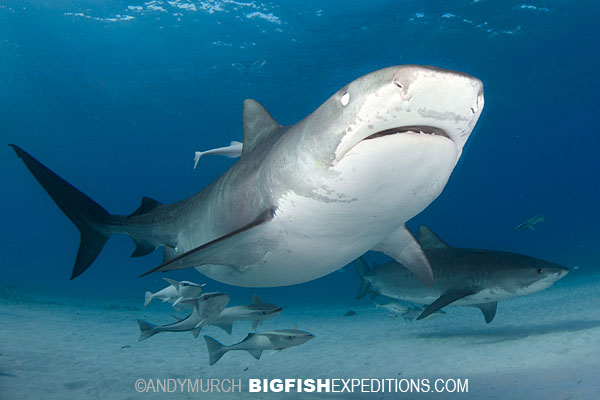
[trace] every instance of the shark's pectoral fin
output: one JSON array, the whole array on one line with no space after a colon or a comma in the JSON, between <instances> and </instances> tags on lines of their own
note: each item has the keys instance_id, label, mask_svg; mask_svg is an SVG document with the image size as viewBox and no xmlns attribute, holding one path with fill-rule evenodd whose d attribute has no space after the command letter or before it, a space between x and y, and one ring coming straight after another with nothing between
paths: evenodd
<instances>
[{"instance_id":1,"label":"shark's pectoral fin","mask_svg":"<svg viewBox=\"0 0 600 400\"><path fill-rule=\"evenodd\" d=\"M168 271L196 267L208 264L219 265L227 265L239 268L259 262L268 250L268 245L272 243L266 236L263 229L265 224L274 218L275 208L270 208L261 213L254 221L232 232L189 251L141 275L141 277L157 271Z\"/></svg>"},{"instance_id":2,"label":"shark's pectoral fin","mask_svg":"<svg viewBox=\"0 0 600 400\"><path fill-rule=\"evenodd\" d=\"M179 297L179 299L178 297L172 305L174 307L175 307L180 303L183 298L184 297Z\"/></svg>"},{"instance_id":3,"label":"shark's pectoral fin","mask_svg":"<svg viewBox=\"0 0 600 400\"><path fill-rule=\"evenodd\" d=\"M494 318L496 313L497 307L497 302L488 302L490 303L485 303L473 305L473 307L476 307L480 309L484 316L486 323L490 323Z\"/></svg>"},{"instance_id":4,"label":"shark's pectoral fin","mask_svg":"<svg viewBox=\"0 0 600 400\"><path fill-rule=\"evenodd\" d=\"M261 357L262 353L263 350L259 349L248 349L247 351L255 358L258 360Z\"/></svg>"},{"instance_id":5,"label":"shark's pectoral fin","mask_svg":"<svg viewBox=\"0 0 600 400\"><path fill-rule=\"evenodd\" d=\"M467 290L459 290L446 293L442 295L435 301L427 307L426 306L425 310L415 319L420 320L438 311L444 307L460 299L476 293L475 291Z\"/></svg>"},{"instance_id":6,"label":"shark's pectoral fin","mask_svg":"<svg viewBox=\"0 0 600 400\"><path fill-rule=\"evenodd\" d=\"M373 250L382 252L393 258L405 267L416 274L426 285L431 286L434 279L432 270L430 264L421 247L412 234L405 225L402 225L374 247Z\"/></svg>"}]
</instances>

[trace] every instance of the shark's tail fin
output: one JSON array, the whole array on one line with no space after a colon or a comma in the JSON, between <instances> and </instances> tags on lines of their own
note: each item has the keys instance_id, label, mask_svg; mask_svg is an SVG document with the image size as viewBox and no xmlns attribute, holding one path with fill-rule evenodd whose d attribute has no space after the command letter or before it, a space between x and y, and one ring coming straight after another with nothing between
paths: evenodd
<instances>
[{"instance_id":1,"label":"shark's tail fin","mask_svg":"<svg viewBox=\"0 0 600 400\"><path fill-rule=\"evenodd\" d=\"M145 294L145 298L144 307L145 307L152 301L153 297L152 298L153 294L149 291L146 291Z\"/></svg>"},{"instance_id":2,"label":"shark's tail fin","mask_svg":"<svg viewBox=\"0 0 600 400\"><path fill-rule=\"evenodd\" d=\"M146 339L154 335L159 332L159 331L155 329L157 325L154 325L146 321L138 319L137 321L139 325L140 329L140 334L139 341L145 340Z\"/></svg>"},{"instance_id":3,"label":"shark's tail fin","mask_svg":"<svg viewBox=\"0 0 600 400\"><path fill-rule=\"evenodd\" d=\"M104 227L109 221L111 216L104 208L53 172L44 165L18 146L10 144L33 175L61 209L80 231L81 240L74 268L70 279L74 279L86 270L97 257L110 235Z\"/></svg>"},{"instance_id":4,"label":"shark's tail fin","mask_svg":"<svg viewBox=\"0 0 600 400\"><path fill-rule=\"evenodd\" d=\"M213 338L209 336L205 335L204 338L206 342L209 355L209 360L210 366L214 364L228 351L225 346Z\"/></svg>"},{"instance_id":5,"label":"shark's tail fin","mask_svg":"<svg viewBox=\"0 0 600 400\"><path fill-rule=\"evenodd\" d=\"M366 261L361 257L360 257L353 262L360 276L361 280L361 285L359 291L357 295L357 299L364 297L371 289L371 283L364 278L370 271L369 267Z\"/></svg>"},{"instance_id":6,"label":"shark's tail fin","mask_svg":"<svg viewBox=\"0 0 600 400\"><path fill-rule=\"evenodd\" d=\"M142 199L142 204L134 213L127 217L112 215L96 202L56 174L28 153L16 145L10 144L16 153L23 161L32 174L64 213L79 229L81 240L77 256L70 280L74 279L83 273L94 261L101 251L104 245L112 233L122 233L130 235L136 244L136 249L131 257L136 257L146 255L152 252L156 247L143 238L128 232L123 227L128 225L128 218L146 213L161 204L156 201L146 197Z\"/></svg>"},{"instance_id":7,"label":"shark's tail fin","mask_svg":"<svg viewBox=\"0 0 600 400\"><path fill-rule=\"evenodd\" d=\"M194 168L195 170L200 159L204 153L204 152L197 151L195 152L194 161Z\"/></svg>"}]
</instances>

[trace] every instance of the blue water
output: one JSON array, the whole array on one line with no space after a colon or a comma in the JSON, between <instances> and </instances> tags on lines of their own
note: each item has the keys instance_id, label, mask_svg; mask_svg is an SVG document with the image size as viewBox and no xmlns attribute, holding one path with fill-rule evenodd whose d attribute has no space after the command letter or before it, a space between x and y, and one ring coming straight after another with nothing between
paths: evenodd
<instances>
[{"instance_id":1,"label":"blue water","mask_svg":"<svg viewBox=\"0 0 600 400\"><path fill-rule=\"evenodd\" d=\"M581 279L600 270L599 154L600 69L598 3L592 2L395 1L214 2L195 2L195 11L184 1L56 1L1 1L0 6L0 124L3 143L17 143L114 214L130 214L145 195L167 204L194 194L233 164L232 160L217 157L202 159L197 170L192 169L194 151L227 145L231 140L241 140L241 111L244 98L258 99L282 124L292 124L305 117L342 86L373 70L396 64L425 64L467 72L484 81L486 106L460 162L441 197L408 224L414 230L425 223L449 243L459 246L519 252L577 268L566 279ZM48 197L8 146L0 159L1 199L2 283L65 295L141 299L145 290L162 288L161 274L141 279L136 276L161 263L162 251L136 260L128 258L134 247L127 237L112 237L95 263L79 279L68 281L79 241L79 232ZM175 272L169 276L210 283L211 289L224 290L243 302L253 292L294 302L325 304L354 298L360 280L351 266L342 273L334 273L319 280L289 288L255 290L235 288L213 282L193 270ZM547 218L534 232L514 231L515 225L538 213Z\"/></svg>"}]
</instances>

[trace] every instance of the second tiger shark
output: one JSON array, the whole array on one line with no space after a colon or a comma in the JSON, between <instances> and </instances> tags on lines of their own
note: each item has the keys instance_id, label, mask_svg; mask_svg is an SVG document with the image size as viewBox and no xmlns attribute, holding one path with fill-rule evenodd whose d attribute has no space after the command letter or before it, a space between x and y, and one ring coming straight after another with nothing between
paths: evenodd
<instances>
[{"instance_id":1,"label":"second tiger shark","mask_svg":"<svg viewBox=\"0 0 600 400\"><path fill-rule=\"evenodd\" d=\"M426 208L443 190L484 107L483 86L480 80L463 73L426 66L405 65L385 68L365 75L341 88L312 113L294 125L282 126L255 100L245 100L243 111L243 150L240 159L226 172L195 195L167 206L145 196L138 210L127 216L112 215L97 203L61 178L20 147L11 145L38 181L81 232L81 241L71 279L80 275L93 263L111 234L128 234L137 246L132 256L145 256L158 247L164 247L164 263L146 273L195 267L198 271L215 280L234 285L250 287L286 286L313 280L337 270L369 250L381 251L410 268L427 284L432 284L434 276L424 253L404 223Z\"/></svg>"}]
</instances>

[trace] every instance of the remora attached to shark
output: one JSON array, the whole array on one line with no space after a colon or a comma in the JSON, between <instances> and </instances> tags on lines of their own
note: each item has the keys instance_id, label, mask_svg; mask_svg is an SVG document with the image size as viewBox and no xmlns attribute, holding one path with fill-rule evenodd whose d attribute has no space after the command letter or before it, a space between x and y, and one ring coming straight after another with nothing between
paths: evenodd
<instances>
[{"instance_id":1,"label":"remora attached to shark","mask_svg":"<svg viewBox=\"0 0 600 400\"><path fill-rule=\"evenodd\" d=\"M81 232L81 242L71 279L77 277L93 263L111 234L128 234L137 246L132 256L146 256L159 246L164 246L164 263L147 273L195 267L208 277L228 284L251 287L283 286L310 281L337 270L369 250L381 251L410 268L429 285L433 282L433 274L424 253L404 224L430 204L443 190L481 113L484 103L482 81L466 74L425 66L408 65L391 67L370 73L343 87L312 113L294 125L282 126L255 100L245 100L243 114L243 151L240 160L216 180L192 197L166 206L145 196L140 207L130 216L113 216L94 201L58 176L18 146L12 145L31 172Z\"/></svg>"},{"instance_id":2,"label":"remora attached to shark","mask_svg":"<svg viewBox=\"0 0 600 400\"><path fill-rule=\"evenodd\" d=\"M235 158L240 157L243 149L243 143L235 141L231 141L230 145L226 147L222 147L208 150L204 151L196 151L194 159L194 169L196 168L200 158L206 155L220 155L225 156L231 158Z\"/></svg>"},{"instance_id":3,"label":"remora attached to shark","mask_svg":"<svg viewBox=\"0 0 600 400\"><path fill-rule=\"evenodd\" d=\"M547 288L567 274L569 270L562 266L520 254L487 250L467 249L451 247L423 225L419 230L418 239L431 263L435 278L434 285L428 287L421 282L415 274L393 262L378 266L370 270L364 259L355 260L355 264L362 278L362 283L357 297L361 298L370 291L374 297L380 294L393 298L420 304L429 304L417 319L422 319L448 305L479 307L488 323L493 320L497 307L497 301L530 294Z\"/></svg>"},{"instance_id":4,"label":"remora attached to shark","mask_svg":"<svg viewBox=\"0 0 600 400\"><path fill-rule=\"evenodd\" d=\"M252 321L252 329L256 330L264 320L275 317L282 312L282 308L272 304L263 303L257 295L253 295L252 304L243 306L236 306L225 308L221 313L211 324L225 330L228 334L232 334L232 326L235 321Z\"/></svg>"},{"instance_id":5,"label":"remora attached to shark","mask_svg":"<svg viewBox=\"0 0 600 400\"><path fill-rule=\"evenodd\" d=\"M211 324L228 304L230 298L227 294L215 292L216 293L208 293L201 295L196 299L184 300L182 301L188 303L194 308L189 316L175 323L161 326L155 325L143 320L138 319L137 321L140 328L140 333L139 342L161 332L178 332L191 331L194 336L197 337L202 327Z\"/></svg>"},{"instance_id":6,"label":"remora attached to shark","mask_svg":"<svg viewBox=\"0 0 600 400\"><path fill-rule=\"evenodd\" d=\"M229 346L225 346L210 336L204 336L207 346L209 354L210 365L216 363L226 352L234 350L241 350L248 351L255 359L260 359L263 351L268 350L273 350L277 352L288 348L301 345L314 338L314 335L305 331L294 329L279 330L263 332L249 333L247 337L239 343Z\"/></svg>"}]
</instances>

